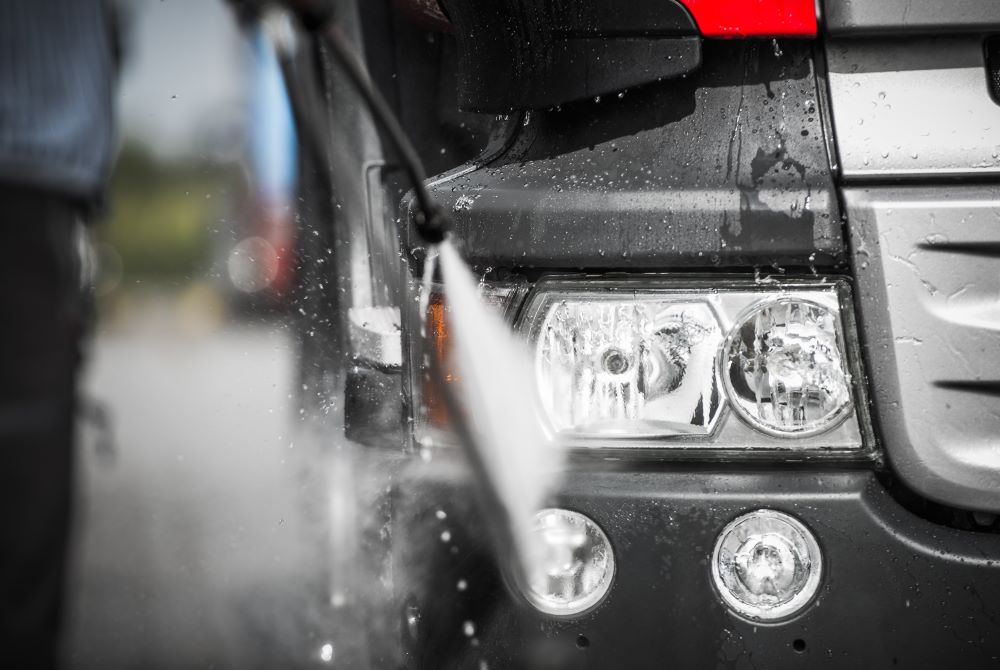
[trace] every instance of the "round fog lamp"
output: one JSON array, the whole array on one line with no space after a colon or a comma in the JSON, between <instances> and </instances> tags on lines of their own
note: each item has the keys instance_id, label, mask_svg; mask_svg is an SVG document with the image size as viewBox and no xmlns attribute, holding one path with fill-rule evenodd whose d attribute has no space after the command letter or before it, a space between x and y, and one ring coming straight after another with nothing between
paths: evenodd
<instances>
[{"instance_id":1,"label":"round fog lamp","mask_svg":"<svg viewBox=\"0 0 1000 670\"><path fill-rule=\"evenodd\" d=\"M810 531L798 520L786 514L771 510L759 510L737 518L724 528L715 545L711 564L713 581L725 603L738 614L753 620L772 621L787 618L800 611L811 602L818 589L821 577L822 559L818 543Z\"/></svg>"},{"instance_id":2,"label":"round fog lamp","mask_svg":"<svg viewBox=\"0 0 1000 670\"><path fill-rule=\"evenodd\" d=\"M549 615L575 615L583 612L599 603L609 591L614 576L615 564L612 548L606 534L588 517L570 510L550 508L540 511L534 516L532 558L524 594L534 607Z\"/></svg>"}]
</instances>

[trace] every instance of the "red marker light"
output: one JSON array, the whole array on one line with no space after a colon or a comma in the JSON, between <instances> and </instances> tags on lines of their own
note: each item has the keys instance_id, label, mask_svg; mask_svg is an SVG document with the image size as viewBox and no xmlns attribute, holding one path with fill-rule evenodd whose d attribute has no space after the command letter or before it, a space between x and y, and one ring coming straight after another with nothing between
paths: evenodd
<instances>
[{"instance_id":1,"label":"red marker light","mask_svg":"<svg viewBox=\"0 0 1000 670\"><path fill-rule=\"evenodd\" d=\"M811 38L817 35L817 21L815 0L680 0L693 17L703 36L721 38L764 37L788 37Z\"/></svg>"}]
</instances>

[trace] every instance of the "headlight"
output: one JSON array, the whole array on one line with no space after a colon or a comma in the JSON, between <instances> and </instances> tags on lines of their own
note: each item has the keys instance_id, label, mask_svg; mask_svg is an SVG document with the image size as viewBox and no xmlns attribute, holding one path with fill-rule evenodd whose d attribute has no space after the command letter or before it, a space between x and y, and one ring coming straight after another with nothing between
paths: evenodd
<instances>
[{"instance_id":1,"label":"headlight","mask_svg":"<svg viewBox=\"0 0 1000 670\"><path fill-rule=\"evenodd\" d=\"M546 428L569 445L587 448L673 449L677 455L695 455L708 450L721 457L784 451L783 458L819 456L864 457L870 445L861 379L848 282L815 278L780 278L761 282L724 276L694 278L652 276L617 280L545 278L529 292L524 280L482 283L482 297L513 322L534 348L534 373L540 400L539 413ZM440 386L455 380L449 361L448 307L437 292L430 297L426 321L427 344L435 348L438 360L445 361L443 379L429 373L427 351L413 350L411 360L423 363L412 366L417 442L426 447L450 442L449 419L440 396Z\"/></svg>"},{"instance_id":2,"label":"headlight","mask_svg":"<svg viewBox=\"0 0 1000 670\"><path fill-rule=\"evenodd\" d=\"M754 306L737 324L729 336L723 359L723 379L734 409L755 427L775 435L788 436L821 432L842 419L851 405L850 381L840 343L842 339L836 314L826 307L803 299L782 298Z\"/></svg>"},{"instance_id":3,"label":"headlight","mask_svg":"<svg viewBox=\"0 0 1000 670\"><path fill-rule=\"evenodd\" d=\"M571 297L567 295L549 305L538 328L534 367L545 412L556 432L586 437L653 436L709 433L719 413L719 398L713 366L724 336L711 307L706 302L677 300L654 295L615 296L611 295Z\"/></svg>"},{"instance_id":4,"label":"headlight","mask_svg":"<svg viewBox=\"0 0 1000 670\"><path fill-rule=\"evenodd\" d=\"M849 290L846 282L806 278L773 280L764 283L728 278L691 279L652 277L620 280L552 279L540 281L526 303L519 325L534 347L535 372L543 419L551 431L575 446L733 450L822 450L830 452L860 451L864 446L854 400L857 361L849 313Z\"/></svg>"}]
</instances>

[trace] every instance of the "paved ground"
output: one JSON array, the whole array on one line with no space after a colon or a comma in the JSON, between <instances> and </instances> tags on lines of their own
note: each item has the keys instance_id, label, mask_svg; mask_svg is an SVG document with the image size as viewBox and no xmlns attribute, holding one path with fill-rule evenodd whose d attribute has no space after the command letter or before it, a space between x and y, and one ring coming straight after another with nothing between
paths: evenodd
<instances>
[{"instance_id":1,"label":"paved ground","mask_svg":"<svg viewBox=\"0 0 1000 670\"><path fill-rule=\"evenodd\" d=\"M301 642L310 603L323 600L310 586L310 558L315 554L302 506L302 459L296 455L293 434L294 348L289 334L280 326L227 325L199 318L191 320L173 308L150 312L97 338L86 384L89 395L110 408L116 452L110 458L95 451L95 430L84 428L80 454L76 548L66 655L72 670L131 668L230 668L291 667L290 657L316 658L322 645L315 638Z\"/></svg>"}]
</instances>

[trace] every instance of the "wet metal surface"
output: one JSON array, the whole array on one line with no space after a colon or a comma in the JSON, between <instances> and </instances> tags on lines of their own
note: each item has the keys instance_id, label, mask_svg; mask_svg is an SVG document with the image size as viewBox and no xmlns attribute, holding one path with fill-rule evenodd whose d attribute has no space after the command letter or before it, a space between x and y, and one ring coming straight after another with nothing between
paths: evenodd
<instances>
[{"instance_id":1,"label":"wet metal surface","mask_svg":"<svg viewBox=\"0 0 1000 670\"><path fill-rule=\"evenodd\" d=\"M834 41L827 46L831 106L843 176L849 180L898 177L910 178L967 175L994 175L1000 172L1000 106L991 98L981 35L960 36L882 40L867 39Z\"/></svg>"},{"instance_id":2,"label":"wet metal surface","mask_svg":"<svg viewBox=\"0 0 1000 670\"><path fill-rule=\"evenodd\" d=\"M1000 190L993 186L937 187L921 186L845 190L856 267L860 313L874 399L884 445L896 472L914 489L934 500L965 509L1000 512L1000 478L996 439L1000 423L1000 304L1000 234L996 231L1000 209Z\"/></svg>"},{"instance_id":3,"label":"wet metal surface","mask_svg":"<svg viewBox=\"0 0 1000 670\"><path fill-rule=\"evenodd\" d=\"M810 47L796 42L749 41L706 46L704 67L686 79L653 84L614 95L529 114L513 128L509 149L483 168L435 184L436 196L450 209L462 255L476 266L535 268L611 268L728 267L754 265L834 266L844 258L838 208L829 169Z\"/></svg>"}]
</instances>

